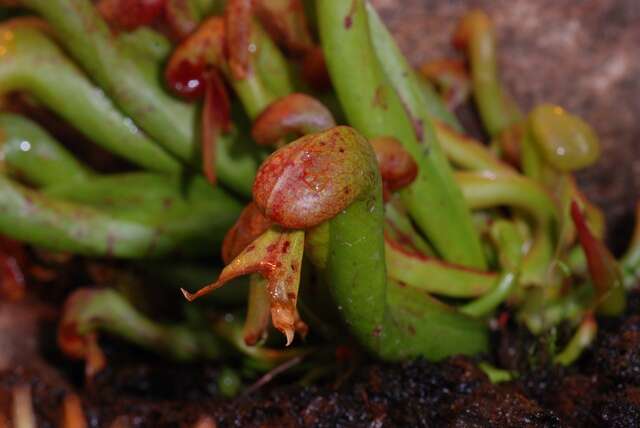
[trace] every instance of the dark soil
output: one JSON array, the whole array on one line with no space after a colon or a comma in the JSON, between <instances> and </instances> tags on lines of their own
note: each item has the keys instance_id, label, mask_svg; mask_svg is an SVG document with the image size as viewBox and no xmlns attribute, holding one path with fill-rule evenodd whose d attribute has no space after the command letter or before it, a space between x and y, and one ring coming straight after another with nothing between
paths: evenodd
<instances>
[{"instance_id":1,"label":"dark soil","mask_svg":"<svg viewBox=\"0 0 640 428\"><path fill-rule=\"evenodd\" d=\"M38 348L25 344L0 373L0 410L8 415L14 386L30 384L39 427L55 427L60 417L60 406L66 393L73 391L82 397L84 410L92 427L126 426L137 427L191 427L203 416L209 416L220 427L608 427L640 427L640 317L635 315L640 308L640 293L633 293L627 314L619 319L600 320L601 329L596 345L571 368L551 367L533 349L543 349L541 343L521 333L512 325L494 334L495 352L488 359L518 368L521 375L515 381L493 385L470 357L455 357L438 364L420 360L399 364L367 363L355 370L340 387L335 387L335 379L312 386L300 386L288 379L274 381L250 395L228 400L220 395L217 384L220 367L214 363L184 365L167 362L133 349L117 341L105 341L110 366L90 383L84 383L81 365L58 358L52 343L41 342ZM10 317L20 321L22 330L16 334L25 337L39 330L47 336L51 336L51 311L29 302L12 305ZM0 320L0 331L6 338L8 322ZM0 312L8 315L8 305L3 305ZM510 349L508 361L502 354L505 349Z\"/></svg>"}]
</instances>

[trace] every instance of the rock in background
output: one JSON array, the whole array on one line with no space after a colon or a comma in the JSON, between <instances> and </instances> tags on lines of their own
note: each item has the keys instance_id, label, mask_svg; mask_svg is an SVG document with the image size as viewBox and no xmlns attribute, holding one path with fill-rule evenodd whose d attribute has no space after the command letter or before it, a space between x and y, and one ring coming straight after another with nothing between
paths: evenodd
<instances>
[{"instance_id":1,"label":"rock in background","mask_svg":"<svg viewBox=\"0 0 640 428\"><path fill-rule=\"evenodd\" d=\"M556 103L581 116L594 126L601 138L603 153L598 164L579 174L580 185L589 198L605 210L611 238L618 250L624 245L633 223L632 214L640 193L640 0L373 0L404 51L415 65L445 57L460 57L451 47L450 40L459 18L469 9L476 7L487 11L496 25L499 51L499 60L502 80L522 108L528 110L543 101Z\"/></svg>"}]
</instances>

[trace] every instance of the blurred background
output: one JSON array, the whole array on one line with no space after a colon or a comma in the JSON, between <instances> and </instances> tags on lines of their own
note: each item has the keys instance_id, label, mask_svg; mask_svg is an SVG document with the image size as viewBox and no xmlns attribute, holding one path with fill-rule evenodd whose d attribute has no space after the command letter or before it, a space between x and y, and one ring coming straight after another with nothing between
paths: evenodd
<instances>
[{"instance_id":1,"label":"blurred background","mask_svg":"<svg viewBox=\"0 0 640 428\"><path fill-rule=\"evenodd\" d=\"M521 108L528 111L537 104L545 101L559 104L584 118L598 131L604 152L597 165L578 174L581 187L589 198L606 211L610 242L620 251L629 235L633 224L633 210L640 197L640 0L372 0L392 30L403 50L415 65L445 57L459 57L450 44L450 40L460 16L470 8L481 8L489 13L497 29L499 62L502 80Z\"/></svg>"}]
</instances>

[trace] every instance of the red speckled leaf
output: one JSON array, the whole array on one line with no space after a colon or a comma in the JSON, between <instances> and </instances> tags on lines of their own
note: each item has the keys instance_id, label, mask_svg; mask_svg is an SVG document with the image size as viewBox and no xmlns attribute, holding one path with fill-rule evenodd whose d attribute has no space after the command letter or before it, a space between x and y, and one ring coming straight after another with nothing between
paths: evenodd
<instances>
[{"instance_id":1,"label":"red speckled leaf","mask_svg":"<svg viewBox=\"0 0 640 428\"><path fill-rule=\"evenodd\" d=\"M300 320L296 307L304 243L304 231L283 231L273 227L263 234L247 247L228 265L224 268L218 280L193 294L182 290L186 298L191 301L204 295L222 286L227 282L237 277L249 274L259 274L265 278L268 292L272 324L286 336L288 345L293 341L294 332L305 335L308 327Z\"/></svg>"},{"instance_id":2,"label":"red speckled leaf","mask_svg":"<svg viewBox=\"0 0 640 428\"><path fill-rule=\"evenodd\" d=\"M375 156L371 147L356 131L349 127L339 126L324 132L306 136L280 149L267 158L258 171L253 188L254 202L266 216L277 224L293 229L308 229L332 218L345 208L367 188L373 185L376 178L371 172Z\"/></svg>"}]
</instances>

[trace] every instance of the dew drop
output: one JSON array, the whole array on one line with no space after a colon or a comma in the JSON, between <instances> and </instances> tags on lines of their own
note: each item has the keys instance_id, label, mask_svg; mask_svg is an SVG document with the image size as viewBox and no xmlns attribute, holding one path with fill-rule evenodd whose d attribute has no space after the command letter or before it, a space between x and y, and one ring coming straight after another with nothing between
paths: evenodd
<instances>
[{"instance_id":1,"label":"dew drop","mask_svg":"<svg viewBox=\"0 0 640 428\"><path fill-rule=\"evenodd\" d=\"M24 152L28 152L31 148L31 144L27 141L22 141L19 146L20 150Z\"/></svg>"}]
</instances>

